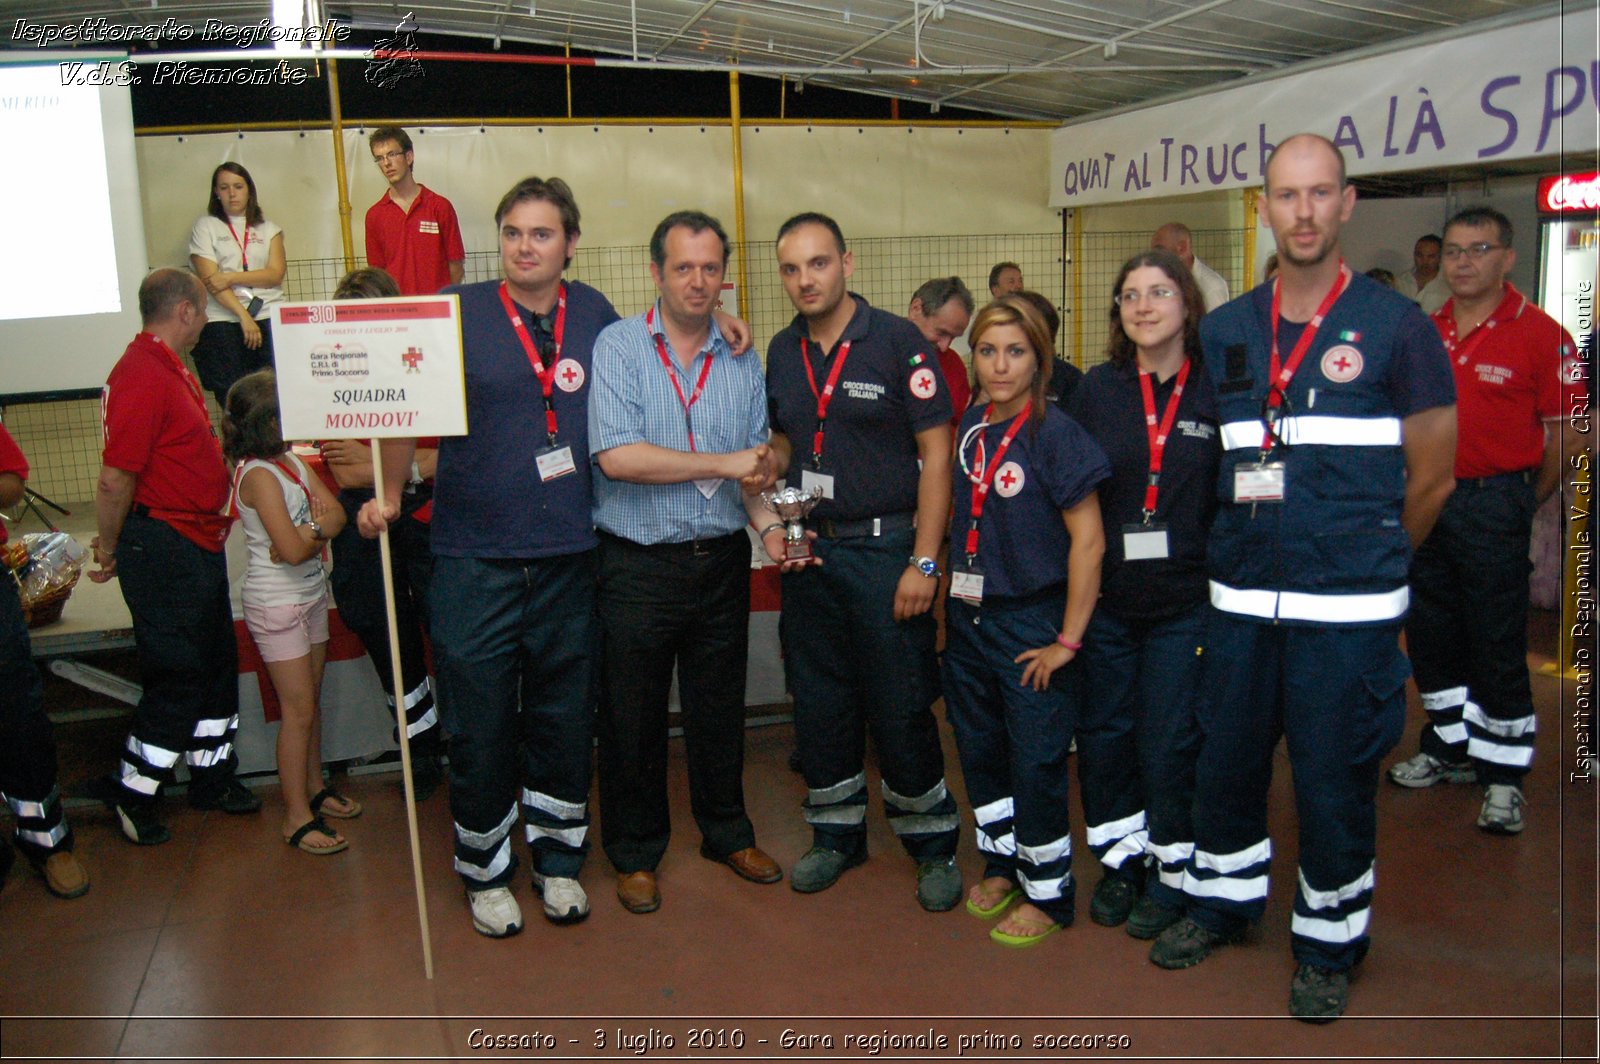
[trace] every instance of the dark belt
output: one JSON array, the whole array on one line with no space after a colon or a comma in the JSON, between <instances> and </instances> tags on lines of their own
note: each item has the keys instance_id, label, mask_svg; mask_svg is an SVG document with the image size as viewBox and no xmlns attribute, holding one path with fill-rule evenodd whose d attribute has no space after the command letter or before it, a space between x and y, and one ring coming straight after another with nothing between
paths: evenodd
<instances>
[{"instance_id":1,"label":"dark belt","mask_svg":"<svg viewBox=\"0 0 1600 1064\"><path fill-rule=\"evenodd\" d=\"M1463 487L1484 489L1493 487L1506 486L1518 483L1525 484L1532 484L1534 477L1534 471L1530 470L1521 471L1477 478L1457 478L1456 483L1457 488Z\"/></svg>"},{"instance_id":2,"label":"dark belt","mask_svg":"<svg viewBox=\"0 0 1600 1064\"><path fill-rule=\"evenodd\" d=\"M669 542L653 544L642 544L597 528L597 535L606 542L638 552L667 558L705 558L730 549L741 542L748 550L749 536L742 530L723 536L678 542Z\"/></svg>"},{"instance_id":3,"label":"dark belt","mask_svg":"<svg viewBox=\"0 0 1600 1064\"><path fill-rule=\"evenodd\" d=\"M835 539L848 539L880 536L912 528L915 524L915 512L905 512L878 517L853 520L838 520L827 518L809 518L806 522L806 527L817 532L820 538Z\"/></svg>"}]
</instances>

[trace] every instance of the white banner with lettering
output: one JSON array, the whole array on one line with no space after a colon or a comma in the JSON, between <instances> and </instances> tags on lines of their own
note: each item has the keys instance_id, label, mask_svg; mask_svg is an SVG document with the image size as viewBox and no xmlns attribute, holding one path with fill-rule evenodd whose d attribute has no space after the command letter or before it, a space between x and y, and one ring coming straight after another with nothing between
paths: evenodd
<instances>
[{"instance_id":1,"label":"white banner with lettering","mask_svg":"<svg viewBox=\"0 0 1600 1064\"><path fill-rule=\"evenodd\" d=\"M1600 90L1596 4L1582 4L1570 13L1253 83L1111 117L1065 126L1052 134L1050 205L1072 207L1261 185L1267 156L1278 141L1299 132L1323 133L1343 149L1352 176L1563 155L1576 170L1594 167Z\"/></svg>"},{"instance_id":2,"label":"white banner with lettering","mask_svg":"<svg viewBox=\"0 0 1600 1064\"><path fill-rule=\"evenodd\" d=\"M285 439L379 438L464 435L468 431L458 301L455 295L293 303L277 305L272 325L282 430Z\"/></svg>"}]
</instances>

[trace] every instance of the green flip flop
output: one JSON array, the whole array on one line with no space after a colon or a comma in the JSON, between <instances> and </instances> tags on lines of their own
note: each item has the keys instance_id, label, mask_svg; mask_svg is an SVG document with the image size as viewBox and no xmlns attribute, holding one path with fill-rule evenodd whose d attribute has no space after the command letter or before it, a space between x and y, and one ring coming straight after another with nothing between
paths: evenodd
<instances>
[{"instance_id":1,"label":"green flip flop","mask_svg":"<svg viewBox=\"0 0 1600 1064\"><path fill-rule=\"evenodd\" d=\"M991 939L1000 944L1009 948L1028 948L1037 944L1043 939L1060 930L1062 925L1058 923L1052 923L1049 927L1036 934L1023 936L1002 932L998 927L991 929L990 934Z\"/></svg>"},{"instance_id":2,"label":"green flip flop","mask_svg":"<svg viewBox=\"0 0 1600 1064\"><path fill-rule=\"evenodd\" d=\"M988 920L996 918L1007 909L1014 900L1021 896L1021 888L1013 888L1007 893L992 907L986 909L975 904L969 896L965 903L966 912L980 919Z\"/></svg>"}]
</instances>

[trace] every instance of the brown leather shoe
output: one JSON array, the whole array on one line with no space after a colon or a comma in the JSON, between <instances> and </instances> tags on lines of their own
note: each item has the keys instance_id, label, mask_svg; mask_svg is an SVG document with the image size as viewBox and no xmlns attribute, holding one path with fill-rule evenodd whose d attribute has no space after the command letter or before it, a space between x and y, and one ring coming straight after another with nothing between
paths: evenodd
<instances>
[{"instance_id":1,"label":"brown leather shoe","mask_svg":"<svg viewBox=\"0 0 1600 1064\"><path fill-rule=\"evenodd\" d=\"M48 890L57 897L67 899L79 898L89 890L90 882L86 870L72 853L64 851L50 855L41 868Z\"/></svg>"},{"instance_id":2,"label":"brown leather shoe","mask_svg":"<svg viewBox=\"0 0 1600 1064\"><path fill-rule=\"evenodd\" d=\"M725 857L719 856L705 844L701 844L701 855L706 859L725 864L744 879L761 884L776 883L783 878L782 870L775 860L758 848L753 846L738 851Z\"/></svg>"},{"instance_id":3,"label":"brown leather shoe","mask_svg":"<svg viewBox=\"0 0 1600 1064\"><path fill-rule=\"evenodd\" d=\"M632 873L618 875L617 893L620 903L629 911L638 915L652 912L659 908L661 899L655 874L650 871L638 871Z\"/></svg>"}]
</instances>

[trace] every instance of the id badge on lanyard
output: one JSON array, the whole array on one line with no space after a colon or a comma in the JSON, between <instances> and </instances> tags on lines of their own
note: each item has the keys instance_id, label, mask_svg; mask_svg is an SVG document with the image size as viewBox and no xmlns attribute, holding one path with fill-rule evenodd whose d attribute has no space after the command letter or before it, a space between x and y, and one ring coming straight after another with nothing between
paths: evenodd
<instances>
[{"instance_id":1,"label":"id badge on lanyard","mask_svg":"<svg viewBox=\"0 0 1600 1064\"><path fill-rule=\"evenodd\" d=\"M951 596L975 606L982 605L984 575L976 563L962 565L953 567L950 591Z\"/></svg>"},{"instance_id":2,"label":"id badge on lanyard","mask_svg":"<svg viewBox=\"0 0 1600 1064\"><path fill-rule=\"evenodd\" d=\"M542 482L548 482L575 472L577 468L570 445L557 445L543 447L535 452L536 467Z\"/></svg>"},{"instance_id":3,"label":"id badge on lanyard","mask_svg":"<svg viewBox=\"0 0 1600 1064\"><path fill-rule=\"evenodd\" d=\"M1286 467L1283 461L1275 461L1238 465L1234 471L1234 503L1281 503L1285 497L1286 481Z\"/></svg>"},{"instance_id":4,"label":"id badge on lanyard","mask_svg":"<svg viewBox=\"0 0 1600 1064\"><path fill-rule=\"evenodd\" d=\"M809 468L803 468L801 489L808 494L820 489L822 499L834 499L834 475Z\"/></svg>"},{"instance_id":5,"label":"id badge on lanyard","mask_svg":"<svg viewBox=\"0 0 1600 1064\"><path fill-rule=\"evenodd\" d=\"M1166 523L1152 522L1148 523L1136 522L1123 525L1124 561L1159 560L1169 558L1168 530Z\"/></svg>"}]
</instances>

